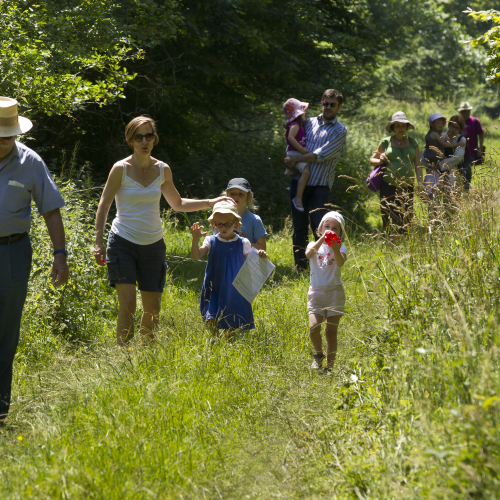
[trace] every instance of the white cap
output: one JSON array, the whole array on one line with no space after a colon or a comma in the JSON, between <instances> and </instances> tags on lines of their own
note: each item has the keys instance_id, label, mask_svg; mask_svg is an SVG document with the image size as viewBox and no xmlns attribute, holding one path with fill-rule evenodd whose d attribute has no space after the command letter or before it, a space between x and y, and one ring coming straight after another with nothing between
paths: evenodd
<instances>
[{"instance_id":1,"label":"white cap","mask_svg":"<svg viewBox=\"0 0 500 500\"><path fill-rule=\"evenodd\" d=\"M327 213L326 213L321 220L320 224L318 228L319 233L322 233L322 227L324 223L327 219L334 219L338 221L340 223L342 231L342 237L344 236L345 230L345 224L343 216L338 212L336 211L331 211Z\"/></svg>"}]
</instances>

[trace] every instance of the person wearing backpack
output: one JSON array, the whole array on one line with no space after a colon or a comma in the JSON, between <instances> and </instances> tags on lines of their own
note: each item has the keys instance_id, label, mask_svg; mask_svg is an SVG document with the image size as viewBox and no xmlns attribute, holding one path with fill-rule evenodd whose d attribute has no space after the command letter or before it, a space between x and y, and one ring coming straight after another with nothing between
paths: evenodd
<instances>
[{"instance_id":1,"label":"person wearing backpack","mask_svg":"<svg viewBox=\"0 0 500 500\"><path fill-rule=\"evenodd\" d=\"M463 101L458 109L465 122L465 126L462 133L466 137L467 141L465 152L463 167L461 171L465 181L464 189L467 193L469 190L470 184L472 177L472 166L474 163L481 162L483 158L483 154L484 132L482 128L480 120L476 117L470 115L473 108L468 101Z\"/></svg>"}]
</instances>

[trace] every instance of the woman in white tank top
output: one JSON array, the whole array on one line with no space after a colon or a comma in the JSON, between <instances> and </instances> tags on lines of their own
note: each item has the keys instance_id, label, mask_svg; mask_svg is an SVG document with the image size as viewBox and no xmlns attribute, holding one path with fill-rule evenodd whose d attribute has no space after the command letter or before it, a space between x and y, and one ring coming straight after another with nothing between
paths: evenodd
<instances>
[{"instance_id":1,"label":"woman in white tank top","mask_svg":"<svg viewBox=\"0 0 500 500\"><path fill-rule=\"evenodd\" d=\"M96 236L94 254L97 264L101 266L108 265L108 276L110 285L116 287L119 301L119 311L116 330L118 345L125 345L134 335L134 316L136 308L136 281L140 291L144 309L141 321L140 334L149 339L154 338L154 330L158 323L162 293L165 282L166 269L162 222L160 216L160 200L162 194L174 211L191 212L213 207L216 202L231 198L224 197L202 200L193 200L181 198L173 182L172 173L169 166L151 156L152 149L159 141L154 120L141 116L134 119L126 126L125 133L127 142L133 149L132 155L114 164L112 168L102 194L96 216ZM104 245L103 234L109 210L114 199L116 203L117 213L108 237L108 248Z\"/></svg>"}]
</instances>

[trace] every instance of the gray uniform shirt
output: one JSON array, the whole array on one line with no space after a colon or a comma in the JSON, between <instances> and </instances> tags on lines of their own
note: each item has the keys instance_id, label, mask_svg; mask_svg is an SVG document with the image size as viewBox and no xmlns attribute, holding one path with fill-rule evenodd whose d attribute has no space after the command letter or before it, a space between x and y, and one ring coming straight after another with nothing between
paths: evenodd
<instances>
[{"instance_id":1,"label":"gray uniform shirt","mask_svg":"<svg viewBox=\"0 0 500 500\"><path fill-rule=\"evenodd\" d=\"M22 233L29 230L31 221L31 199L34 200L40 214L45 213L64 206L64 202L43 160L31 149L16 141L12 151L0 161L0 238L18 233Z\"/></svg>"}]
</instances>

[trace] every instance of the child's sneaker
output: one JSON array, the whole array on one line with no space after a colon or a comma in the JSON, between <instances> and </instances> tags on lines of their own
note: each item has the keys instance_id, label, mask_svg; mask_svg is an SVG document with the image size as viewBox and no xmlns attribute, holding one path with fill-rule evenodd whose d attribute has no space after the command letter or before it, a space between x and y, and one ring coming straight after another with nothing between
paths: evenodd
<instances>
[{"instance_id":1,"label":"child's sneaker","mask_svg":"<svg viewBox=\"0 0 500 500\"><path fill-rule=\"evenodd\" d=\"M323 354L316 354L315 353L313 362L310 369L317 370L321 369L325 355Z\"/></svg>"},{"instance_id":2,"label":"child's sneaker","mask_svg":"<svg viewBox=\"0 0 500 500\"><path fill-rule=\"evenodd\" d=\"M293 197L292 201L293 205L294 205L295 209L301 212L305 211L304 210L304 208L301 202L297 202L295 197L294 199Z\"/></svg>"}]
</instances>

